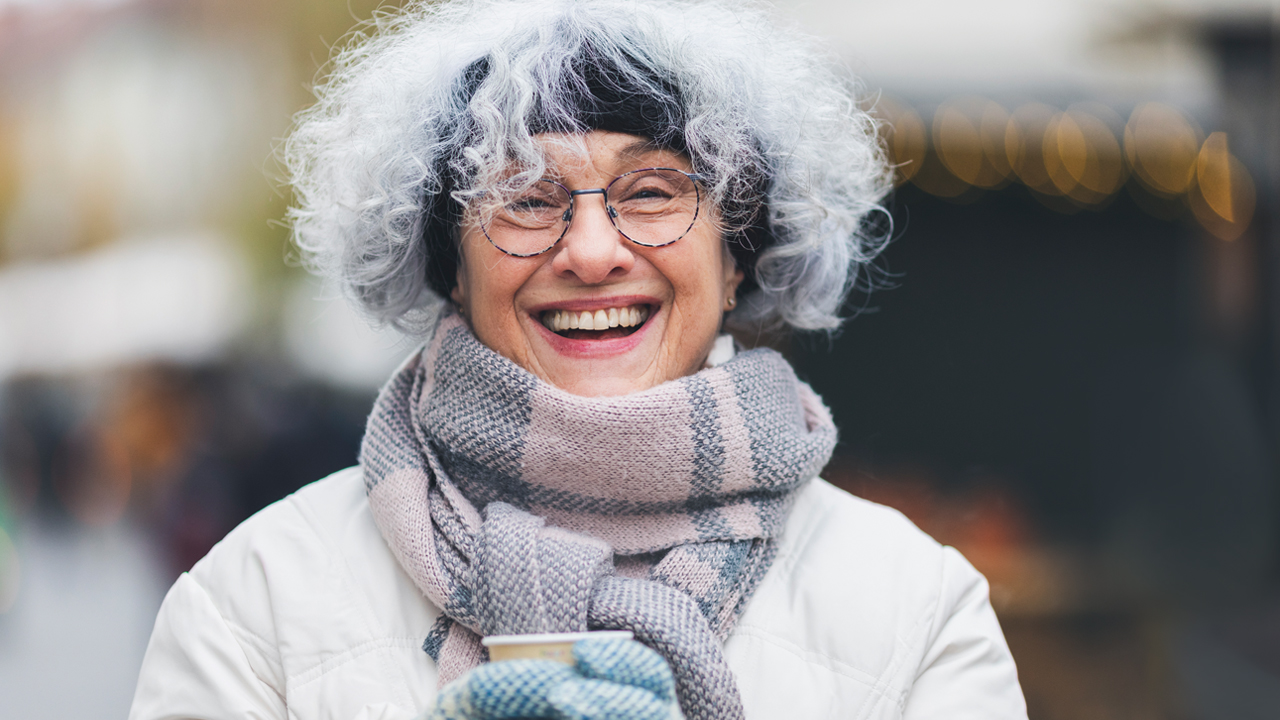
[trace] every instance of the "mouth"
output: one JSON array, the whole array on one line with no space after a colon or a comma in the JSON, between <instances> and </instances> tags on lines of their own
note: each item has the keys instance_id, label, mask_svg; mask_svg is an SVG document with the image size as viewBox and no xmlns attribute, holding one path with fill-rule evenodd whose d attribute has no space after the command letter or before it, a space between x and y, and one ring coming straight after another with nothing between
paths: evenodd
<instances>
[{"instance_id":1,"label":"mouth","mask_svg":"<svg viewBox=\"0 0 1280 720\"><path fill-rule=\"evenodd\" d=\"M543 326L555 334L565 338L577 340L606 340L627 337L639 330L653 313L648 304L635 304L633 305L578 311L574 310L550 309L542 312L539 319Z\"/></svg>"}]
</instances>

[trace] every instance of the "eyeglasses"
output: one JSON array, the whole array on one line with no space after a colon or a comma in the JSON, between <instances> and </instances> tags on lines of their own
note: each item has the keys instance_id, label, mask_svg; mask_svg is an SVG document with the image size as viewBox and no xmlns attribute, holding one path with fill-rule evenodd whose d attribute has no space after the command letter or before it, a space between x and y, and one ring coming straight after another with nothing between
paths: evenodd
<instances>
[{"instance_id":1,"label":"eyeglasses","mask_svg":"<svg viewBox=\"0 0 1280 720\"><path fill-rule=\"evenodd\" d=\"M646 168L625 173L612 180L606 187L572 191L558 182L544 178L502 205L481 213L481 229L490 242L502 252L515 257L532 257L551 250L567 232L574 216L574 199L580 195L599 194L603 196L607 215L618 232L635 244L647 247L661 247L675 242L687 234L696 221L700 202L698 183L706 181L706 176L668 168Z\"/></svg>"}]
</instances>

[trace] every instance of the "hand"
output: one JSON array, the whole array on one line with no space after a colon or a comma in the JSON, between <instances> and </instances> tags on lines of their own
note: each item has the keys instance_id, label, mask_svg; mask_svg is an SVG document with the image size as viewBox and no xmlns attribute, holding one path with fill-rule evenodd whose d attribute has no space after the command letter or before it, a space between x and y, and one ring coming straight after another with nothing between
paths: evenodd
<instances>
[{"instance_id":1,"label":"hand","mask_svg":"<svg viewBox=\"0 0 1280 720\"><path fill-rule=\"evenodd\" d=\"M425 720L494 720L524 718L548 718L558 720L665 720L672 717L675 705L674 680L667 664L656 652L635 641L587 639L574 644L575 665L571 667L558 662L537 660L518 660L489 663L473 670L444 688L437 699L436 707L425 716Z\"/></svg>"},{"instance_id":2,"label":"hand","mask_svg":"<svg viewBox=\"0 0 1280 720\"><path fill-rule=\"evenodd\" d=\"M603 640L587 639L575 643L573 649L577 678L561 683L551 690L548 699L557 712L554 717L566 720L663 720L672 717L675 706L675 682L669 666L657 652L634 640Z\"/></svg>"}]
</instances>

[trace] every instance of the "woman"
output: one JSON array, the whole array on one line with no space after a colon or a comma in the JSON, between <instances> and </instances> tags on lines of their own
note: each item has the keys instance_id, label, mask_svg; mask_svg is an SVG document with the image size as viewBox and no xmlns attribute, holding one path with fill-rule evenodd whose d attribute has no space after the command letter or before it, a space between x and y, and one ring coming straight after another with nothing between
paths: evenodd
<instances>
[{"instance_id":1,"label":"woman","mask_svg":"<svg viewBox=\"0 0 1280 720\"><path fill-rule=\"evenodd\" d=\"M750 339L767 330L833 330L844 294L883 240L865 232L889 181L872 122L801 39L772 28L760 12L707 3L520 0L413 6L342 52L286 149L297 192L296 238L321 270L338 275L371 316L423 335L425 345L395 375L375 402L358 467L318 482L246 521L175 585L161 610L139 683L132 717L408 718L429 710L433 717L660 717L678 707L686 717L1022 718L1026 715L1014 667L989 604L984 581L954 550L941 548L893 511L848 496L816 478L835 445L835 431L824 405L772 350L736 350L724 327ZM484 663L483 635L630 629L637 641L579 642L573 667L517 661Z\"/></svg>"}]
</instances>

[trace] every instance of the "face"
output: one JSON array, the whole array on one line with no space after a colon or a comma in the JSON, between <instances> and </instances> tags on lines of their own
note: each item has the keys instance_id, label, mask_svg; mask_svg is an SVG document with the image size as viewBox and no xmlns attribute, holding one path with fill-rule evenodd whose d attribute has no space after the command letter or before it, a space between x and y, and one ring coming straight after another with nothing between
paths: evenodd
<instances>
[{"instance_id":1,"label":"face","mask_svg":"<svg viewBox=\"0 0 1280 720\"><path fill-rule=\"evenodd\" d=\"M574 198L574 215L568 231L552 249L535 257L521 258L504 254L489 242L474 217L464 221L461 233L460 265L453 297L478 338L487 346L547 382L575 395L608 396L637 392L701 370L719 331L724 311L742 279L714 221L714 211L704 199L694 226L674 244L654 248L637 245L621 235L609 220L601 194L583 194ZM606 187L616 176L639 168L666 167L692 172L689 160L681 154L655 148L642 137L597 130L584 135L587 156L547 144L552 177L571 191ZM620 318L617 326L599 330L552 329L585 312L595 317Z\"/></svg>"}]
</instances>

